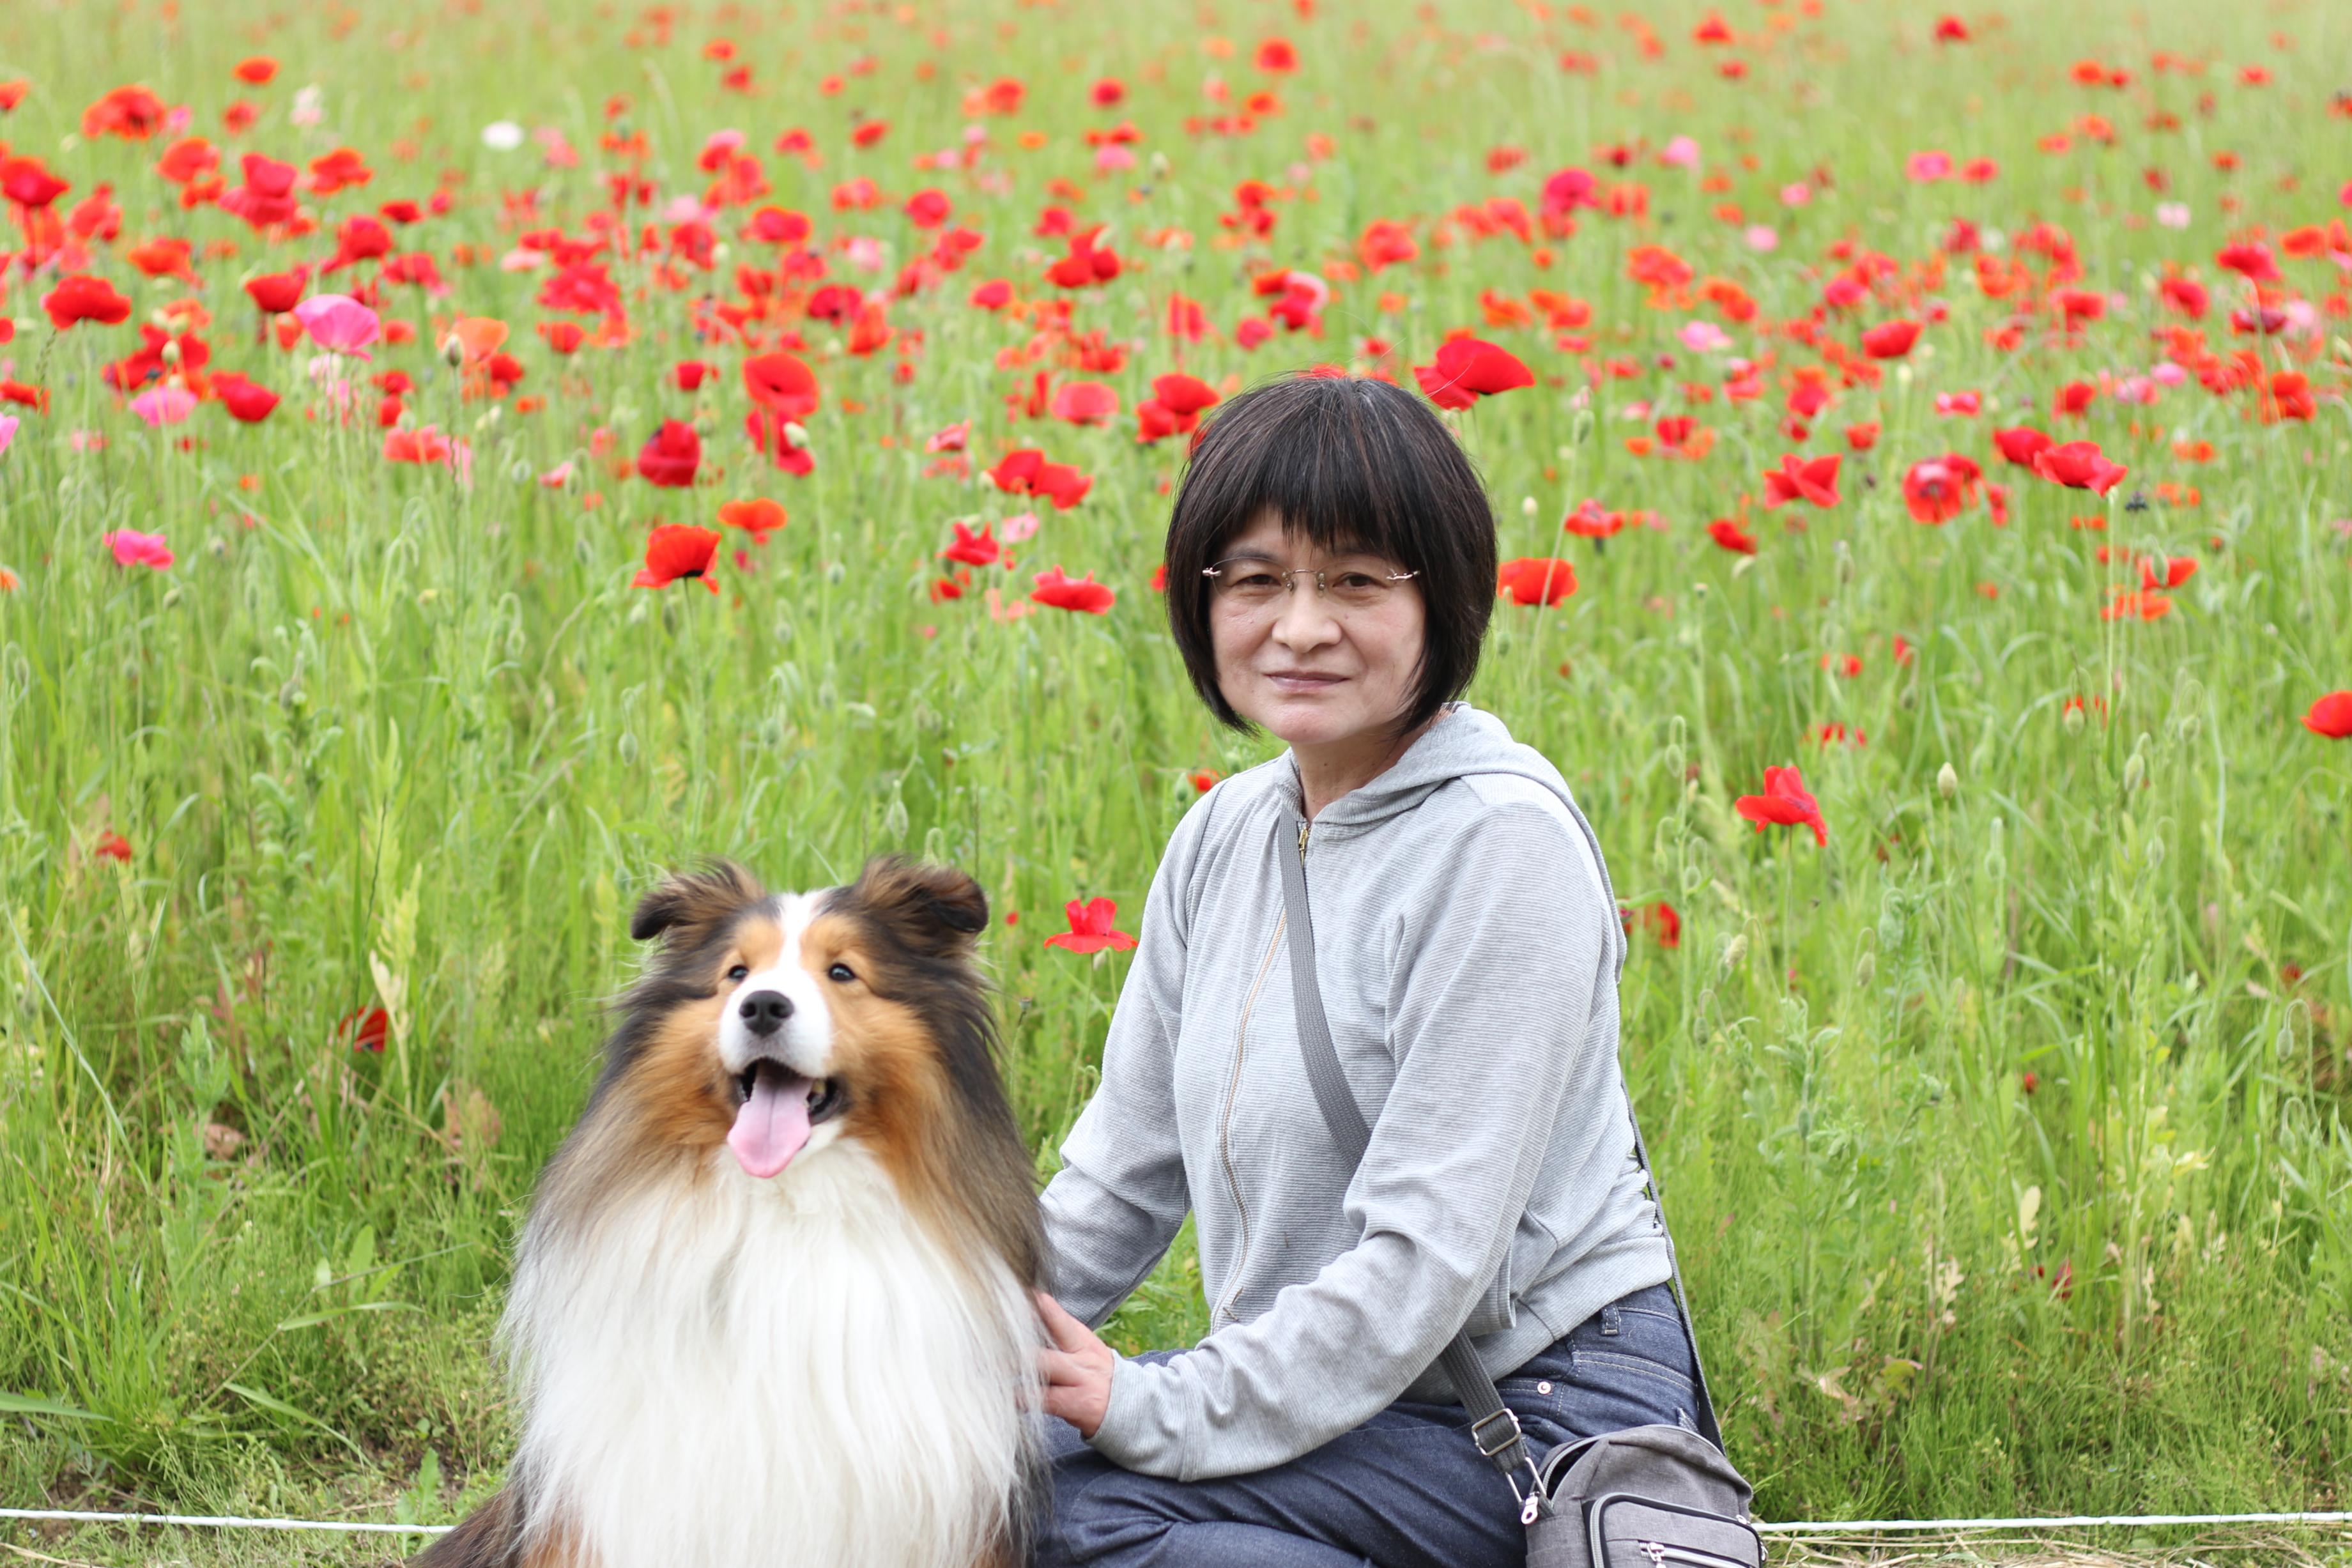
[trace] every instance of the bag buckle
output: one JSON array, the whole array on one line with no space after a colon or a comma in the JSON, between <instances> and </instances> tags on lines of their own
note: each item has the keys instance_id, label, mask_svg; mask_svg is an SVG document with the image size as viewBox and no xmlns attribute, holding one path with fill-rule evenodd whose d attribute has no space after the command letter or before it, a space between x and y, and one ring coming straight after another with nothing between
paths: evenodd
<instances>
[{"instance_id":1,"label":"bag buckle","mask_svg":"<svg viewBox=\"0 0 2352 1568\"><path fill-rule=\"evenodd\" d=\"M1473 1423L1470 1432L1481 1454L1491 1461L1522 1440L1523 1435L1516 1415L1510 1409L1505 1406ZM1499 1425L1502 1435L1490 1442L1486 1433L1487 1427Z\"/></svg>"}]
</instances>

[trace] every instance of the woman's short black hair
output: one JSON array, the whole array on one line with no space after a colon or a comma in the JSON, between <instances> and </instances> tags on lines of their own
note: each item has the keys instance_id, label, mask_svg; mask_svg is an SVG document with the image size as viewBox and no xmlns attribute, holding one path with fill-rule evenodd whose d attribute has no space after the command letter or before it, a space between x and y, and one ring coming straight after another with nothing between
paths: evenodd
<instances>
[{"instance_id":1,"label":"woman's short black hair","mask_svg":"<svg viewBox=\"0 0 2352 1568\"><path fill-rule=\"evenodd\" d=\"M1176 496L1165 546L1167 610L1175 639L1197 693L1223 724L1246 731L1251 726L1229 705L1219 686L1209 617L1212 582L1202 572L1268 507L1279 514L1286 532L1304 535L1323 551L1368 550L1414 572L1424 608L1424 642L1412 698L1398 721L1398 733L1409 732L1467 688L1475 673L1496 594L1497 549L1494 519L1479 476L1452 432L1428 402L1397 385L1374 379L1307 374L1259 384L1219 407L1197 437Z\"/></svg>"}]
</instances>

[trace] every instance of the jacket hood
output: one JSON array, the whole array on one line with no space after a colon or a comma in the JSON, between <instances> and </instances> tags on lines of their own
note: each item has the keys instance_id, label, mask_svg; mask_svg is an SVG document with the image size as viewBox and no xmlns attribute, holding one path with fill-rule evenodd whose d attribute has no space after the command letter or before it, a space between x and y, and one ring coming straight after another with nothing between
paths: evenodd
<instances>
[{"instance_id":1,"label":"jacket hood","mask_svg":"<svg viewBox=\"0 0 2352 1568\"><path fill-rule=\"evenodd\" d=\"M1369 783L1330 803L1314 820L1315 834L1333 836L1369 828L1421 805L1430 794L1451 781L1469 774L1516 774L1538 784L1573 808L1573 798L1560 772L1535 748L1513 740L1500 719L1460 700L1446 704L1438 719L1389 768ZM1285 806L1294 814L1303 813L1303 799L1295 752L1286 750L1277 764Z\"/></svg>"}]
</instances>

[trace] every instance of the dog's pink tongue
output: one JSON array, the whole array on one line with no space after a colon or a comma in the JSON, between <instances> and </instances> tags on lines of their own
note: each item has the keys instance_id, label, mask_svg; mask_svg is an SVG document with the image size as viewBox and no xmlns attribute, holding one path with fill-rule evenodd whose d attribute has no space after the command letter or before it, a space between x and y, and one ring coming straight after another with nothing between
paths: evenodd
<instances>
[{"instance_id":1,"label":"dog's pink tongue","mask_svg":"<svg viewBox=\"0 0 2352 1568\"><path fill-rule=\"evenodd\" d=\"M781 1173L805 1144L811 1133L808 1097L812 1085L810 1079L787 1073L778 1064L764 1061L757 1066L751 1092L739 1110L727 1141L743 1170L754 1178L768 1179Z\"/></svg>"}]
</instances>

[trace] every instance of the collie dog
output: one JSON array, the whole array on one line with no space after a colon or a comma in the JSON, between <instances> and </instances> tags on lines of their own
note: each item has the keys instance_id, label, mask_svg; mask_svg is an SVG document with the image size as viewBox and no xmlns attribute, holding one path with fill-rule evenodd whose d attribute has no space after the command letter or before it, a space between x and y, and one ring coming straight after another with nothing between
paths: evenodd
<instances>
[{"instance_id":1,"label":"collie dog","mask_svg":"<svg viewBox=\"0 0 2352 1568\"><path fill-rule=\"evenodd\" d=\"M964 873L884 858L849 887L772 897L731 864L664 880L635 909L631 936L661 944L626 996L587 1110L541 1175L520 1240L500 1337L515 1381L521 1436L504 1489L417 1560L428 1568L1020 1568L1044 1474L1033 1421L1045 1252L1032 1168L996 1075L994 1026L971 954L987 900Z\"/></svg>"}]
</instances>

